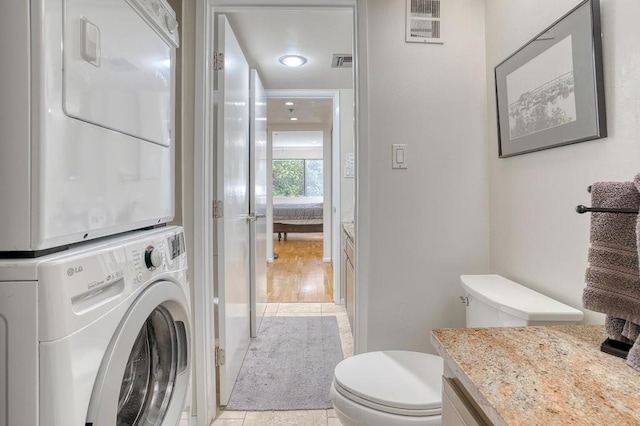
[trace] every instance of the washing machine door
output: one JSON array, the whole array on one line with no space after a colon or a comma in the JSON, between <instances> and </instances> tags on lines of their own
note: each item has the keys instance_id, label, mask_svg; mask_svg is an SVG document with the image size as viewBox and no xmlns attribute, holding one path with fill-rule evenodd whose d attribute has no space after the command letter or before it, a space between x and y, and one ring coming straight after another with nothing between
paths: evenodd
<instances>
[{"instance_id":1,"label":"washing machine door","mask_svg":"<svg viewBox=\"0 0 640 426\"><path fill-rule=\"evenodd\" d=\"M188 304L179 284L163 281L152 284L143 292L129 309L113 338L101 366L93 391L86 424L100 426L140 426L177 425L190 385L190 341Z\"/></svg>"}]
</instances>

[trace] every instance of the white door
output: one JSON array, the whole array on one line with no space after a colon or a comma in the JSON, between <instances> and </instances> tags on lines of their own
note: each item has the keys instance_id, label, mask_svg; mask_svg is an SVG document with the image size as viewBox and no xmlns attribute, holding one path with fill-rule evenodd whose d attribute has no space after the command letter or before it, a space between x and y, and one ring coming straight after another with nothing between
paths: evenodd
<instances>
[{"instance_id":1,"label":"white door","mask_svg":"<svg viewBox=\"0 0 640 426\"><path fill-rule=\"evenodd\" d=\"M217 259L218 335L220 348L224 350L226 361L219 369L220 392L220 405L227 404L250 340L250 312L249 283L250 267L249 200L249 67L238 42L225 16L221 15L218 20L217 52L224 55L224 69L217 71L218 90L216 99L217 121L216 199L223 201L222 218L217 220Z\"/></svg>"},{"instance_id":2,"label":"white door","mask_svg":"<svg viewBox=\"0 0 640 426\"><path fill-rule=\"evenodd\" d=\"M267 244L266 221L267 189L267 124L266 93L256 70L251 70L251 96L250 157L250 216L255 219L252 224L251 237L251 337L256 337L266 308L267 296Z\"/></svg>"}]
</instances>

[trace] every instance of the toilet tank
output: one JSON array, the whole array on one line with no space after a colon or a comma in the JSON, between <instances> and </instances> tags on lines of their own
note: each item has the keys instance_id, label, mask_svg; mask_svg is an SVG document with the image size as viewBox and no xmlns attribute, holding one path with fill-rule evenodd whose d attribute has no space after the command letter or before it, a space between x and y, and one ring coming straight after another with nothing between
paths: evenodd
<instances>
[{"instance_id":1,"label":"toilet tank","mask_svg":"<svg viewBox=\"0 0 640 426\"><path fill-rule=\"evenodd\" d=\"M498 275L461 275L461 284L466 293L464 301L466 305L466 327L497 327L571 324L581 321L583 317L583 312Z\"/></svg>"}]
</instances>

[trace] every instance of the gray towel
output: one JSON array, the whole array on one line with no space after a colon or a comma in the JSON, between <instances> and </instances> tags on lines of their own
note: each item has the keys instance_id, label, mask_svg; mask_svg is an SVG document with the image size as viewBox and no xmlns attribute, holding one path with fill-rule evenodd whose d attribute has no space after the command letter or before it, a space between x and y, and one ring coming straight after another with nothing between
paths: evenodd
<instances>
[{"instance_id":1,"label":"gray towel","mask_svg":"<svg viewBox=\"0 0 640 426\"><path fill-rule=\"evenodd\" d=\"M631 214L599 213L591 213L591 243L599 246L629 250L637 252L637 238L636 234L637 218ZM634 182L597 182L592 185L592 207L615 208L625 208L638 209L640 205L640 194Z\"/></svg>"},{"instance_id":2,"label":"gray towel","mask_svg":"<svg viewBox=\"0 0 640 426\"><path fill-rule=\"evenodd\" d=\"M605 330L610 339L611 339L629 344L633 344L635 342L633 340L629 339L622 334L625 326L628 322L626 320L614 317L606 316L605 323Z\"/></svg>"},{"instance_id":3,"label":"gray towel","mask_svg":"<svg viewBox=\"0 0 640 426\"><path fill-rule=\"evenodd\" d=\"M625 321L623 328L622 335L624 337L633 342L637 341L639 336L640 336L640 327L639 325L629 321Z\"/></svg>"},{"instance_id":4,"label":"gray towel","mask_svg":"<svg viewBox=\"0 0 640 426\"><path fill-rule=\"evenodd\" d=\"M637 323L640 321L631 322L626 320L621 335L630 341L635 341L627 356L627 364L634 368L635 370L640 371L640 327ZM639 257L640 255L640 214L637 220L636 230L637 246L639 249ZM640 193L640 173L634 177L634 183L637 189Z\"/></svg>"},{"instance_id":5,"label":"gray towel","mask_svg":"<svg viewBox=\"0 0 640 426\"><path fill-rule=\"evenodd\" d=\"M630 350L628 354L626 362L633 368L638 371L640 371L640 339L636 339L635 343Z\"/></svg>"},{"instance_id":6,"label":"gray towel","mask_svg":"<svg viewBox=\"0 0 640 426\"><path fill-rule=\"evenodd\" d=\"M631 214L591 213L591 249L589 253L589 266L586 272L586 285L583 292L583 304L585 308L604 313L613 317L640 324L640 272L638 268L638 249L636 232L637 216ZM596 207L640 209L640 193L633 182L599 182L592 185L592 205Z\"/></svg>"},{"instance_id":7,"label":"gray towel","mask_svg":"<svg viewBox=\"0 0 640 426\"><path fill-rule=\"evenodd\" d=\"M627 364L640 372L640 326L636 325L640 322L640 269L638 264L640 241L640 216L628 214L592 213L591 222L591 247L589 251L589 266L586 272L586 284L583 294L583 303L585 308L607 314L605 321L605 330L611 339L633 345L627 356ZM602 182L592 185L592 206L598 207L639 209L640 205L640 174L631 182Z\"/></svg>"}]
</instances>

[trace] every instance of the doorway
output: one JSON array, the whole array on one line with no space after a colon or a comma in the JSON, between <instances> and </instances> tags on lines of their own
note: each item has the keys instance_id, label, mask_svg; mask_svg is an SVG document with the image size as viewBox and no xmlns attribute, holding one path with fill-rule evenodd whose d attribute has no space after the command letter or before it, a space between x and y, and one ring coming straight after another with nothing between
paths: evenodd
<instances>
[{"instance_id":1,"label":"doorway","mask_svg":"<svg viewBox=\"0 0 640 426\"><path fill-rule=\"evenodd\" d=\"M324 183L331 170L330 155L325 155L324 131L320 130L281 130L272 132L271 137L272 152L271 199L268 203L271 207L273 218L273 261L269 264L267 283L269 303L333 302L333 262L323 262L323 250L330 254L330 247L323 235L324 219L324 206L331 203L331 186ZM273 99L268 101L267 111L280 108L283 103L285 108L298 119L302 118L295 108L305 101L325 104L324 109L331 111L331 101L299 99L295 102L290 100ZM330 240L332 233L326 232ZM330 231L329 221L326 228ZM276 123L267 123L272 127Z\"/></svg>"},{"instance_id":2,"label":"doorway","mask_svg":"<svg viewBox=\"0 0 640 426\"><path fill-rule=\"evenodd\" d=\"M332 199L332 204L329 208L329 217L334 216L338 219L334 221L331 227L331 232L333 232L335 227L339 226L341 221L341 212L339 208L337 208L336 204ZM214 7L216 8L215 12L223 12L227 14L233 13L234 9L225 9L214 6L210 3L210 10L207 10L207 19L210 19L211 21L215 21L214 16ZM339 256L335 256L335 252L339 253L339 244L335 244L333 248L329 253L329 259L333 259L334 261L339 262ZM296 11L290 8L288 8L289 11L303 14L308 13L313 11L313 8L302 8L305 10L298 10ZM276 90L282 90L285 88L281 86L271 86L269 82L267 78L265 78L265 88L269 90L272 87L276 87ZM244 35L240 30L238 38L241 44L245 43L247 41L243 39ZM205 141L208 135L210 137L214 132L215 134L215 129L209 128L209 133L207 136L207 130L204 131L205 135ZM331 186L339 184L332 176L329 185ZM207 44L211 44L213 40L205 40L205 45L203 50L207 52ZM293 84L287 88L298 89L309 88L308 86L304 87L297 87ZM332 162L342 163L342 159L339 157L335 158L332 158ZM317 88L316 86L315 90L328 90L324 88ZM250 8L254 11L261 8L255 7ZM255 66L250 59L249 61L251 67ZM353 8L350 7L345 9L347 9L353 12ZM352 128L351 132L353 135L353 118L352 121ZM336 170L340 171L343 167L338 167ZM213 84L210 83L209 87L213 89ZM320 9L326 12L328 10L325 8ZM345 89L353 91L353 84L350 89ZM332 136L335 136L335 131L332 131ZM351 99L353 100L354 97L351 93ZM353 28L351 28L351 34L353 34ZM198 232L197 225L196 227L196 233ZM351 17L351 22L353 22L353 17ZM339 238L334 240L338 242ZM325 257L323 252L323 261ZM233 19L229 19L233 23ZM352 75L351 77L350 77L352 82ZM207 96L205 93L205 99ZM208 389L209 392L212 389ZM198 389L195 390L198 392ZM213 2L214 4L217 2ZM338 108L336 105L336 109ZM206 118L206 112L205 115Z\"/></svg>"}]
</instances>

